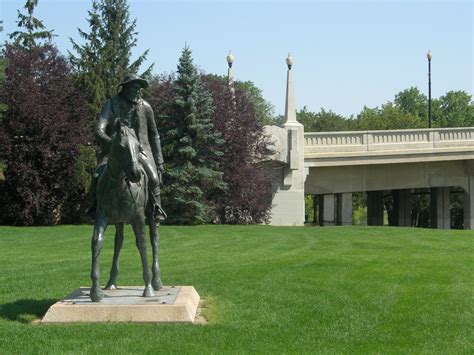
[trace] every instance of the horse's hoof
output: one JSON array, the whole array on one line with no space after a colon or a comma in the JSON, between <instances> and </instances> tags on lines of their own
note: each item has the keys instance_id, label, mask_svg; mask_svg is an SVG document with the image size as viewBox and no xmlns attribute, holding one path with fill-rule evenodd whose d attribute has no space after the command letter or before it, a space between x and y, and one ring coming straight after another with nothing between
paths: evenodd
<instances>
[{"instance_id":1,"label":"horse's hoof","mask_svg":"<svg viewBox=\"0 0 474 355\"><path fill-rule=\"evenodd\" d=\"M112 283L108 283L106 287L104 288L107 290L117 290L117 288L116 284Z\"/></svg>"},{"instance_id":2,"label":"horse's hoof","mask_svg":"<svg viewBox=\"0 0 474 355\"><path fill-rule=\"evenodd\" d=\"M154 297L155 295L155 294L152 287L150 286L152 285L148 285L147 287L146 285L143 293L143 297Z\"/></svg>"},{"instance_id":3,"label":"horse's hoof","mask_svg":"<svg viewBox=\"0 0 474 355\"><path fill-rule=\"evenodd\" d=\"M104 293L100 287L92 287L90 291L90 298L92 301L93 302L101 302L101 301L104 297Z\"/></svg>"},{"instance_id":4,"label":"horse's hoof","mask_svg":"<svg viewBox=\"0 0 474 355\"><path fill-rule=\"evenodd\" d=\"M152 286L155 291L156 291L160 290L163 286L163 284L161 280L162 279L160 279L152 281Z\"/></svg>"}]
</instances>

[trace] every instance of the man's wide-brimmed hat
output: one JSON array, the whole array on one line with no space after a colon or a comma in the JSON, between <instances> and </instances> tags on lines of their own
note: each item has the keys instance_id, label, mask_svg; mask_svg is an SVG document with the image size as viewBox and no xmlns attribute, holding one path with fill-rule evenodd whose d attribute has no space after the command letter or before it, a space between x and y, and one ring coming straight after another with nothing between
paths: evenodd
<instances>
[{"instance_id":1,"label":"man's wide-brimmed hat","mask_svg":"<svg viewBox=\"0 0 474 355\"><path fill-rule=\"evenodd\" d=\"M135 74L126 74L123 79L119 86L122 86L132 82L139 82L143 88L144 88L148 87L148 83L147 80L144 79Z\"/></svg>"}]
</instances>

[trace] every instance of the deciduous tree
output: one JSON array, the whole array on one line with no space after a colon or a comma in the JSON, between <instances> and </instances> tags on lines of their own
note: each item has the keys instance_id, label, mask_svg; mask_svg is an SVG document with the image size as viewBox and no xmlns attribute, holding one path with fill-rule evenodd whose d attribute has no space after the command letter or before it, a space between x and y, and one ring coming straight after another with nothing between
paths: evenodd
<instances>
[{"instance_id":1,"label":"deciduous tree","mask_svg":"<svg viewBox=\"0 0 474 355\"><path fill-rule=\"evenodd\" d=\"M225 192L214 196L219 218L221 223L260 223L269 221L272 198L271 177L268 169L263 163L271 152L267 148L268 143L263 131L263 125L257 113L250 94L242 87L236 87L234 96L232 95L227 83L222 77L208 75L203 77L206 88L211 92L215 108L212 117L215 129L221 134L225 142L222 149L223 155L219 158L220 168L223 173L223 179L228 188Z\"/></svg>"},{"instance_id":2,"label":"deciduous tree","mask_svg":"<svg viewBox=\"0 0 474 355\"><path fill-rule=\"evenodd\" d=\"M0 185L0 214L2 223L21 225L44 224L56 224L61 217L62 207L67 200L71 191L80 187L73 184L77 171L76 161L80 153L78 148L88 140L84 119L88 116L86 101L75 83L65 58L58 54L57 49L50 45L32 47L28 50L18 46L7 45L4 52L8 62L5 79L0 88L0 102L6 103L7 109L1 122L0 129L1 144L0 159L6 162L5 182Z\"/></svg>"}]
</instances>

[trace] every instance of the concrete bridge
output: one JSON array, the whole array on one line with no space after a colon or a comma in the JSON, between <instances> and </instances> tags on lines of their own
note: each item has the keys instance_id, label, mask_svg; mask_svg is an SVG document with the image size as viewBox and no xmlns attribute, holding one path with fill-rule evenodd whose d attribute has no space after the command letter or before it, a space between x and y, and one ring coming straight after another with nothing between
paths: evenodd
<instances>
[{"instance_id":1,"label":"concrete bridge","mask_svg":"<svg viewBox=\"0 0 474 355\"><path fill-rule=\"evenodd\" d=\"M367 192L368 225L383 225L383 190L392 190L394 201L395 224L401 226L411 226L411 205L410 198L412 189L428 188L431 194L431 214L432 228L450 228L450 187L461 187L464 195L464 228L474 229L474 128L411 129L406 130L304 133L303 126L296 120L291 69L289 65L287 76L286 121L283 127L265 126L273 142L275 153L272 159L274 166L274 192L271 225L304 225L304 194L320 194L320 221L323 225L352 224L352 192Z\"/></svg>"}]
</instances>

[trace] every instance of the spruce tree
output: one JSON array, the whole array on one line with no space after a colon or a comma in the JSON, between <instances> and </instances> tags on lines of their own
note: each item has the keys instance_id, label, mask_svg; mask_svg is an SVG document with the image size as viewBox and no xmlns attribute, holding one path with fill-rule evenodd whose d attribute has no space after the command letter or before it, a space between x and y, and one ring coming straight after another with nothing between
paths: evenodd
<instances>
[{"instance_id":1,"label":"spruce tree","mask_svg":"<svg viewBox=\"0 0 474 355\"><path fill-rule=\"evenodd\" d=\"M193 63L191 51L186 45L179 60L176 82L174 82L175 98L171 108L171 114L167 116L164 125L163 149L165 162L168 162L165 172L163 194L163 205L168 213L168 223L189 224L200 224L210 222L213 218L213 210L210 202L212 195L226 188L218 164L218 158L223 155L220 149L223 142L220 134L214 130L211 118L213 111L212 99L209 92L204 89L197 71Z\"/></svg>"},{"instance_id":2,"label":"spruce tree","mask_svg":"<svg viewBox=\"0 0 474 355\"><path fill-rule=\"evenodd\" d=\"M92 128L95 124L95 118L99 112L100 108L106 97L103 78L105 65L102 61L101 54L103 44L99 35L99 31L101 27L101 20L97 1L93 1L92 8L88 13L88 20L90 28L90 33L78 29L80 35L86 42L82 46L70 39L73 45L73 49L77 52L77 56L72 55L69 51L69 59L75 71L77 79L87 96L88 96L89 106L94 115L94 119L89 120Z\"/></svg>"},{"instance_id":3,"label":"spruce tree","mask_svg":"<svg viewBox=\"0 0 474 355\"><path fill-rule=\"evenodd\" d=\"M131 61L131 51L137 44L136 20L130 21L129 8L126 0L92 0L92 9L88 13L88 20L90 28L90 33L79 29L80 36L85 40L85 44L81 45L71 39L76 54L69 53L70 60L81 84L89 96L92 108L97 113L104 100L116 94L118 86L126 73L137 73L141 65L146 59L148 50L139 56L135 61ZM152 65L142 75L147 76L151 73Z\"/></svg>"},{"instance_id":4,"label":"spruce tree","mask_svg":"<svg viewBox=\"0 0 474 355\"><path fill-rule=\"evenodd\" d=\"M48 43L53 37L53 30L47 30L42 21L33 16L34 9L38 4L38 0L27 0L24 7L28 12L28 15L22 14L18 9L18 19L17 24L20 29L24 27L24 31L18 30L8 35L14 41L14 45L20 46L29 50L31 50L38 45L40 40L46 40Z\"/></svg>"}]
</instances>

